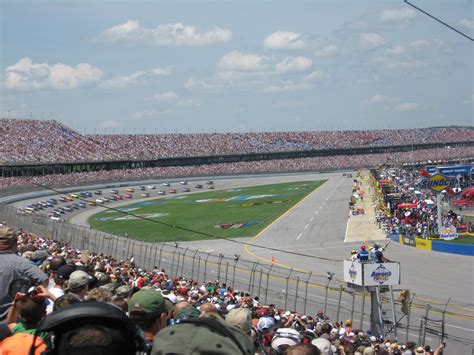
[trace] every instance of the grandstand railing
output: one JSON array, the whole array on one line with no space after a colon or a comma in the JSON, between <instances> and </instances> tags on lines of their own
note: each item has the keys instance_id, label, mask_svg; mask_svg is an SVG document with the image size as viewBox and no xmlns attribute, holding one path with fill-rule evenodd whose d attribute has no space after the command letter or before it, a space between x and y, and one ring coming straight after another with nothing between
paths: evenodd
<instances>
[{"instance_id":1,"label":"grandstand railing","mask_svg":"<svg viewBox=\"0 0 474 355\"><path fill-rule=\"evenodd\" d=\"M258 296L262 304L275 304L275 306L309 315L315 314L319 310L324 310L327 316L336 321L351 319L355 328L366 330L370 325L370 297L367 292L353 288L337 278L329 279L325 276L328 270L342 275L342 264L337 261L317 261L316 267L321 273L311 272L281 266L277 264L266 264L245 259L239 255L229 255L181 246L179 243L153 243L110 234L75 225L50 220L45 216L19 214L13 206L0 203L0 220L17 229L21 229L45 238L56 240L82 250L109 255L119 260L134 258L135 265L150 271L155 268L164 269L170 275L180 275L200 282L214 280L223 282L237 290L249 293L253 296ZM456 306L454 302L433 301L429 303L421 297L414 297L409 307L409 317L401 312L399 300L395 301L396 309L394 317L390 313L390 319L386 319L385 335L393 337L397 333L400 340L416 340L420 329L419 319L423 316L428 305L431 313L430 319L444 319L449 316L467 318L474 320L474 310ZM455 334L438 333L429 335L434 339L455 338ZM391 295L386 293L383 297L383 303L388 307ZM474 345L471 339L455 339L470 345Z\"/></svg>"}]
</instances>

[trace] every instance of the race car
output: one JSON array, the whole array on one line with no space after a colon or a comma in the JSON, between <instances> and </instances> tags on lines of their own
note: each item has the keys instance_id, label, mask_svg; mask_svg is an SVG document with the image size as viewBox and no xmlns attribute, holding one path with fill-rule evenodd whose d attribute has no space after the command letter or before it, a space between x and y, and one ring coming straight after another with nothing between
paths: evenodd
<instances>
[{"instance_id":1,"label":"race car","mask_svg":"<svg viewBox=\"0 0 474 355\"><path fill-rule=\"evenodd\" d=\"M172 194L176 194L177 192L177 190L173 188L171 188L170 190L169 188L169 193Z\"/></svg>"},{"instance_id":2,"label":"race car","mask_svg":"<svg viewBox=\"0 0 474 355\"><path fill-rule=\"evenodd\" d=\"M203 185L201 184L196 184L195 187L197 189L202 189L203 187Z\"/></svg>"}]
</instances>

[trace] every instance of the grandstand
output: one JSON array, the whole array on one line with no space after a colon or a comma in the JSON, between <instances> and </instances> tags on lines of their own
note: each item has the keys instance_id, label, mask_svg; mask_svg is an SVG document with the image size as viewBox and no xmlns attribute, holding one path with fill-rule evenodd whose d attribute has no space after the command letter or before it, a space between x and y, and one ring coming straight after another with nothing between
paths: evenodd
<instances>
[{"instance_id":1,"label":"grandstand","mask_svg":"<svg viewBox=\"0 0 474 355\"><path fill-rule=\"evenodd\" d=\"M275 132L241 133L187 134L163 134L83 135L54 120L0 119L0 129L4 138L0 144L0 160L7 164L84 162L122 160L146 160L163 158L225 155L234 154L267 153L349 148L378 147L431 143L474 142L474 127L440 127L409 130L324 131L318 132Z\"/></svg>"}]
</instances>

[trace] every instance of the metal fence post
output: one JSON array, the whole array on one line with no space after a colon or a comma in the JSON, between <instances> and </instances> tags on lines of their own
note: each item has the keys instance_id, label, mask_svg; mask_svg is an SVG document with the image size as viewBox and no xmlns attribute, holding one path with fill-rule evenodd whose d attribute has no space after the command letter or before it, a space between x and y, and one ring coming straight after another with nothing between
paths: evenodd
<instances>
[{"instance_id":1,"label":"metal fence post","mask_svg":"<svg viewBox=\"0 0 474 355\"><path fill-rule=\"evenodd\" d=\"M228 277L229 263L227 260L226 265L225 278L225 282L227 285ZM233 288L233 285L232 286Z\"/></svg>"},{"instance_id":2,"label":"metal fence post","mask_svg":"<svg viewBox=\"0 0 474 355\"><path fill-rule=\"evenodd\" d=\"M288 291L289 286L289 280L293 271L293 269L292 267L287 277L286 283L285 296L285 305L284 307L286 311L287 309L288 296L289 290Z\"/></svg>"},{"instance_id":3,"label":"metal fence post","mask_svg":"<svg viewBox=\"0 0 474 355\"><path fill-rule=\"evenodd\" d=\"M249 281L249 293L252 294L253 294L254 282L255 275L255 271L258 266L259 262L255 263L254 261L251 271L251 273Z\"/></svg>"},{"instance_id":4,"label":"metal fence post","mask_svg":"<svg viewBox=\"0 0 474 355\"><path fill-rule=\"evenodd\" d=\"M172 253L172 262L170 270L170 273L173 274L174 265L175 259L176 250L177 246L174 251Z\"/></svg>"},{"instance_id":5,"label":"metal fence post","mask_svg":"<svg viewBox=\"0 0 474 355\"><path fill-rule=\"evenodd\" d=\"M262 280L263 269L261 267L260 271L259 282L257 296L260 300L260 294L261 290Z\"/></svg>"},{"instance_id":6,"label":"metal fence post","mask_svg":"<svg viewBox=\"0 0 474 355\"><path fill-rule=\"evenodd\" d=\"M364 289L362 297L362 305L361 314L360 325L360 329L363 329L363 323L364 317L365 305L366 293L365 289Z\"/></svg>"},{"instance_id":7,"label":"metal fence post","mask_svg":"<svg viewBox=\"0 0 474 355\"><path fill-rule=\"evenodd\" d=\"M295 298L294 307L293 311L294 310L296 313L297 309L298 292L299 288L299 280L300 282L299 276L297 276L296 281Z\"/></svg>"},{"instance_id":8,"label":"metal fence post","mask_svg":"<svg viewBox=\"0 0 474 355\"><path fill-rule=\"evenodd\" d=\"M204 263L204 280L202 281L206 282L207 276L207 266L208 260L210 256L210 254L207 254L207 256Z\"/></svg>"},{"instance_id":9,"label":"metal fence post","mask_svg":"<svg viewBox=\"0 0 474 355\"><path fill-rule=\"evenodd\" d=\"M220 253L218 254L217 265L217 275L216 279L220 281L221 277L220 279L221 267L221 262L224 256L224 254Z\"/></svg>"},{"instance_id":10,"label":"metal fence post","mask_svg":"<svg viewBox=\"0 0 474 355\"><path fill-rule=\"evenodd\" d=\"M304 303L303 314L306 314L307 304L308 289L309 281L312 275L312 271L311 271L308 277L308 278L305 283L305 290Z\"/></svg>"},{"instance_id":11,"label":"metal fence post","mask_svg":"<svg viewBox=\"0 0 474 355\"><path fill-rule=\"evenodd\" d=\"M201 257L199 254L198 259L197 275L197 277L196 278L199 284L200 269L201 263ZM204 279L205 281L205 278Z\"/></svg>"},{"instance_id":12,"label":"metal fence post","mask_svg":"<svg viewBox=\"0 0 474 355\"><path fill-rule=\"evenodd\" d=\"M184 275L185 274L184 267L185 269L186 255L189 249L189 247L187 247L183 253L183 259L182 266L181 275Z\"/></svg>"},{"instance_id":13,"label":"metal fence post","mask_svg":"<svg viewBox=\"0 0 474 355\"><path fill-rule=\"evenodd\" d=\"M344 286L340 285L338 301L337 313L336 318L337 323L339 320L341 305L342 297L343 287Z\"/></svg>"},{"instance_id":14,"label":"metal fence post","mask_svg":"<svg viewBox=\"0 0 474 355\"><path fill-rule=\"evenodd\" d=\"M198 250L195 250L195 252L192 258L192 264L191 273L191 277L194 281L194 276L195 260L196 256L198 252ZM196 280L197 279L199 278L197 274Z\"/></svg>"},{"instance_id":15,"label":"metal fence post","mask_svg":"<svg viewBox=\"0 0 474 355\"><path fill-rule=\"evenodd\" d=\"M165 245L166 244L161 244L160 252L159 261L160 268L163 269L162 262L163 261L162 256L162 252Z\"/></svg>"},{"instance_id":16,"label":"metal fence post","mask_svg":"<svg viewBox=\"0 0 474 355\"><path fill-rule=\"evenodd\" d=\"M351 311L351 315L350 319L353 324L354 313L355 301L355 293L353 290L352 295L352 302Z\"/></svg>"},{"instance_id":17,"label":"metal fence post","mask_svg":"<svg viewBox=\"0 0 474 355\"><path fill-rule=\"evenodd\" d=\"M267 274L266 284L265 291L265 299L264 303L267 304L268 291L269 287L269 282L270 274L272 270L273 266L273 264L271 264L270 268Z\"/></svg>"}]
</instances>

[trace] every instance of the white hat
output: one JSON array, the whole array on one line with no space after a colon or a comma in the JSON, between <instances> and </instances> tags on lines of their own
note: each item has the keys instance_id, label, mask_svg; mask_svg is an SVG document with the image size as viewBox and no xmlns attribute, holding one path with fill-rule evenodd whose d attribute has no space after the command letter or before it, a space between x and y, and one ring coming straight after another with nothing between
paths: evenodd
<instances>
[{"instance_id":1,"label":"white hat","mask_svg":"<svg viewBox=\"0 0 474 355\"><path fill-rule=\"evenodd\" d=\"M294 329L288 328L279 328L275 333L272 339L271 345L272 349L278 351L285 350L287 347L299 344L303 338L300 333Z\"/></svg>"}]
</instances>

